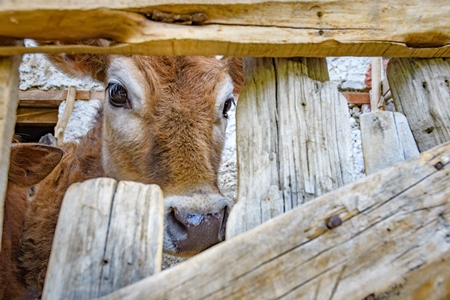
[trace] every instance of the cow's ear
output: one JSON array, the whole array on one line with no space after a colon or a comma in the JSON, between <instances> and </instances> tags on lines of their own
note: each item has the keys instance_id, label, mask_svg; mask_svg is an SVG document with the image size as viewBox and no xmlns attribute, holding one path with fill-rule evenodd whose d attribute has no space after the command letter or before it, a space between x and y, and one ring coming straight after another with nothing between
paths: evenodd
<instances>
[{"instance_id":1,"label":"cow's ear","mask_svg":"<svg viewBox=\"0 0 450 300\"><path fill-rule=\"evenodd\" d=\"M227 63L229 72L234 84L234 89L233 93L236 95L239 95L243 87L244 83L243 63L242 58L238 57L223 57L222 59Z\"/></svg>"},{"instance_id":2,"label":"cow's ear","mask_svg":"<svg viewBox=\"0 0 450 300\"><path fill-rule=\"evenodd\" d=\"M83 77L90 77L104 83L106 78L106 74L109 62L108 55L102 54L53 54L47 55L48 60L59 70L69 76L78 78ZM95 39L97 40L92 40L68 42L56 42L59 45L78 45L102 47L108 47L110 43L109 41L102 39ZM38 44L50 44L38 40ZM55 45L55 42L50 43Z\"/></svg>"},{"instance_id":3,"label":"cow's ear","mask_svg":"<svg viewBox=\"0 0 450 300\"><path fill-rule=\"evenodd\" d=\"M39 144L32 143L28 144L19 144L11 147L10 163L10 167L8 175L8 181L20 186L27 187L32 186L43 180L57 165L60 161L63 155L63 151L60 149L55 147Z\"/></svg>"}]
</instances>

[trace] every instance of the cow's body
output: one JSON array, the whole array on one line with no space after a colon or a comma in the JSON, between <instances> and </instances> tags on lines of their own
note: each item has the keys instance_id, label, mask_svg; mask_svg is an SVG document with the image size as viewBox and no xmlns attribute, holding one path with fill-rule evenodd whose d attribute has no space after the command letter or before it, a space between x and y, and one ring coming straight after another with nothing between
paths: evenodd
<instances>
[{"instance_id":1,"label":"cow's body","mask_svg":"<svg viewBox=\"0 0 450 300\"><path fill-rule=\"evenodd\" d=\"M28 202L27 198L28 188L37 183L50 173L60 160L62 156L62 150L55 148L41 145L31 144L12 146L11 152L10 167L8 175L8 184L5 198L3 230L2 237L2 247L0 255L0 299L22 299L26 297L26 286L23 276L23 270L20 269L19 259L21 236L25 213L28 206Z\"/></svg>"},{"instance_id":2,"label":"cow's body","mask_svg":"<svg viewBox=\"0 0 450 300\"><path fill-rule=\"evenodd\" d=\"M86 65L87 57L65 57L63 61L58 55L52 59L58 64L69 64L61 68L69 73L76 71L93 75L107 86L107 98L97 117L97 122L79 144L67 144L63 146L65 154L61 162L47 178L39 184L36 194L27 212L22 245L22 264L27 271L26 280L30 290L42 290L57 219L64 194L70 184L98 177L110 177L120 180L129 180L159 185L165 194L166 228L164 236L164 252L182 256L191 256L223 240L226 220L231 204L218 191L218 171L225 135L227 113L234 94L243 82L239 59L218 59L211 57L180 57L102 56Z\"/></svg>"}]
</instances>

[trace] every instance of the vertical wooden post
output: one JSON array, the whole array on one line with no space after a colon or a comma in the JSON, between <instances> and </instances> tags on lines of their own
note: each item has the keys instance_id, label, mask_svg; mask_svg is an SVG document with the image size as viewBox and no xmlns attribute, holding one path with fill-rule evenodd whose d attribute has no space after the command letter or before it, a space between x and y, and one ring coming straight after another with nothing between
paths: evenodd
<instances>
[{"instance_id":1,"label":"vertical wooden post","mask_svg":"<svg viewBox=\"0 0 450 300\"><path fill-rule=\"evenodd\" d=\"M354 180L353 157L347 100L338 92L337 86L330 82L313 81L309 76L324 81L328 79L325 60L321 59L309 59L299 58L283 59L261 58L246 58L244 64L246 85L241 94L237 110L237 161L239 173L237 202L230 215L227 225L227 238L233 237L299 205Z\"/></svg>"},{"instance_id":2,"label":"vertical wooden post","mask_svg":"<svg viewBox=\"0 0 450 300\"><path fill-rule=\"evenodd\" d=\"M0 56L0 250L1 248L1 237L3 230L4 199L7 186L7 176L9 168L10 151L11 141L13 136L16 117L16 112L18 103L19 67L21 56L3 57ZM5 44L0 41L0 45Z\"/></svg>"},{"instance_id":3,"label":"vertical wooden post","mask_svg":"<svg viewBox=\"0 0 450 300\"><path fill-rule=\"evenodd\" d=\"M117 289L128 285L160 271L162 258L163 221L164 211L162 192L158 186L124 181L117 183L113 178L99 178L72 185L65 194L56 230L43 293L43 299L93 299L112 292Z\"/></svg>"},{"instance_id":4,"label":"vertical wooden post","mask_svg":"<svg viewBox=\"0 0 450 300\"><path fill-rule=\"evenodd\" d=\"M371 106L371 112L375 112L379 110L379 103L381 96L381 61L379 57L373 57L372 60L372 83L371 98L370 102Z\"/></svg>"},{"instance_id":5,"label":"vertical wooden post","mask_svg":"<svg viewBox=\"0 0 450 300\"><path fill-rule=\"evenodd\" d=\"M432 148L440 144L450 140L450 60L443 58L427 59L398 58L391 59L388 65L387 75L392 94L397 111L403 113L408 119L411 129L420 151L422 152Z\"/></svg>"},{"instance_id":6,"label":"vertical wooden post","mask_svg":"<svg viewBox=\"0 0 450 300\"><path fill-rule=\"evenodd\" d=\"M70 86L67 95L65 108L61 118L58 120L57 124L54 129L55 133L55 137L57 141L57 146L61 146L63 144L64 140L64 134L72 113L75 101L77 91L75 86Z\"/></svg>"}]
</instances>

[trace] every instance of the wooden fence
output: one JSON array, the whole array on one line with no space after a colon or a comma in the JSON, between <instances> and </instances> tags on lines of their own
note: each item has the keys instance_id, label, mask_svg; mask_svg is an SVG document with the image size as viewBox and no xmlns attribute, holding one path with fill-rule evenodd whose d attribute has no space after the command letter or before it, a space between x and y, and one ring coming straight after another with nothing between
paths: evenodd
<instances>
[{"instance_id":1,"label":"wooden fence","mask_svg":"<svg viewBox=\"0 0 450 300\"><path fill-rule=\"evenodd\" d=\"M433 81L439 88L424 94L439 103L428 101L429 113L411 121L413 125L428 121L427 130L437 135L421 155L355 182L351 169L351 143L346 122L346 101L328 81L323 59L294 57L359 56L409 57L395 60L392 66L413 65L409 73L415 73L423 62L426 69L434 60L416 62L415 58L450 57L450 6L446 0L348 1L263 1L241 0L223 2L162 0L120 1L41 0L23 1L6 0L0 3L0 73L0 195L4 196L9 154L18 100L17 93L19 54L33 52L77 52L164 55L229 55L279 58L245 58L246 85L239 101L237 121L239 180L237 204L230 216L227 228L227 241L170 270L154 275L106 296L106 299L135 299L300 298L358 299L374 297L447 299L450 294L450 242L450 185L449 177L450 147L446 136L450 123L447 110L450 99L446 61L441 58L438 78L424 77L420 83L429 91ZM22 38L51 39L83 39L100 37L114 41L106 48L52 45L30 48L20 46ZM59 273L68 274L62 265L76 271L79 260L57 264L52 257L46 288L45 299L65 298L73 287L60 290ZM414 80L410 77L397 83L392 70L389 81L394 99L400 99L406 84ZM71 294L78 298L98 297L124 286L123 280L117 280L117 285L103 290L96 287L97 294ZM381 128L384 124L377 114L372 123ZM395 104L405 107L409 99L404 98ZM113 264L128 263L116 257ZM86 185L100 186L100 179ZM86 275L69 273L82 279ZM122 267L114 265L119 274ZM0 203L0 218L4 205ZM385 134L379 130L372 134ZM65 196L74 197L75 192Z\"/></svg>"}]
</instances>

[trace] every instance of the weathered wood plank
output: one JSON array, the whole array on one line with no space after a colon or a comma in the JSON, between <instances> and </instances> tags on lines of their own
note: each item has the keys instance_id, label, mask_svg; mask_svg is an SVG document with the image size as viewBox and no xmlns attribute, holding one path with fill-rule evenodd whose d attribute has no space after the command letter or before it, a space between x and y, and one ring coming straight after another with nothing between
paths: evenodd
<instances>
[{"instance_id":1,"label":"weathered wood plank","mask_svg":"<svg viewBox=\"0 0 450 300\"><path fill-rule=\"evenodd\" d=\"M407 120L403 114L396 112L379 111L360 115L361 136L365 170L365 174L371 174L417 155L419 152Z\"/></svg>"},{"instance_id":2,"label":"weathered wood plank","mask_svg":"<svg viewBox=\"0 0 450 300\"><path fill-rule=\"evenodd\" d=\"M68 90L47 91L35 90L29 90L25 91L19 91L19 107L47 107L58 108L63 101L67 99ZM77 90L75 98L77 100L91 100L95 99L100 101L104 100L104 91Z\"/></svg>"},{"instance_id":3,"label":"weathered wood plank","mask_svg":"<svg viewBox=\"0 0 450 300\"><path fill-rule=\"evenodd\" d=\"M20 38L51 39L72 39L105 38L121 43L107 49L98 49L86 47L44 47L36 49L0 47L0 55L31 52L95 52L124 54L128 53L166 55L194 54L201 55L213 55L217 54L241 56L283 57L370 56L409 57L450 57L450 8L446 0L431 0L426 2L418 0L375 1L367 0L341 1L317 0L290 1L286 0L272 1L241 0L231 1L216 1L212 3L208 0L184 1L169 0L157 1L138 1L102 0L93 2L80 0L52 1L39 0L25 1L6 0L0 3L0 36ZM197 21L202 26L191 26L175 24L165 24L148 20L145 15L154 15L155 11L184 16L185 21L191 19L193 14L204 14L206 19Z\"/></svg>"},{"instance_id":4,"label":"weathered wood plank","mask_svg":"<svg viewBox=\"0 0 450 300\"><path fill-rule=\"evenodd\" d=\"M47 126L56 126L58 119L58 108L17 108L17 117L16 124L19 125Z\"/></svg>"},{"instance_id":5,"label":"weathered wood plank","mask_svg":"<svg viewBox=\"0 0 450 300\"><path fill-rule=\"evenodd\" d=\"M148 185L132 182L117 182L113 179L107 178L101 178L72 185L66 193L59 218L47 273L43 299L93 299L135 282L160 271L161 266L163 229L163 203L161 190L155 185Z\"/></svg>"},{"instance_id":6,"label":"weathered wood plank","mask_svg":"<svg viewBox=\"0 0 450 300\"><path fill-rule=\"evenodd\" d=\"M0 57L0 249L1 247L1 238L3 230L4 199L7 186L7 179L9 166L10 152L10 147L14 132L14 127L16 116L15 112L17 108L18 98L17 88L19 83L19 74L18 70L20 62L20 56L16 56L12 57Z\"/></svg>"},{"instance_id":7,"label":"weathered wood plank","mask_svg":"<svg viewBox=\"0 0 450 300\"><path fill-rule=\"evenodd\" d=\"M442 143L450 140L450 61L442 59L391 59L388 65L388 70L387 75L392 94L397 111L401 112L407 117L416 142L420 151L425 151Z\"/></svg>"},{"instance_id":8,"label":"weathered wood plank","mask_svg":"<svg viewBox=\"0 0 450 300\"><path fill-rule=\"evenodd\" d=\"M274 217L316 197L355 180L353 168L353 157L347 103L345 99L338 91L336 85L329 82L322 83L308 78L310 70L303 59L249 59L245 60L244 66L246 85L241 93L237 110L237 161L239 172L237 202L230 215L227 225L227 238L232 237L248 230Z\"/></svg>"},{"instance_id":9,"label":"weathered wood plank","mask_svg":"<svg viewBox=\"0 0 450 300\"><path fill-rule=\"evenodd\" d=\"M62 116L59 118L54 130L55 134L54 134L57 141L57 146L60 146L59 147L63 144L64 134L65 131L70 118L71 117L75 101L76 93L76 87L70 85L69 90L67 96L66 103Z\"/></svg>"},{"instance_id":10,"label":"weathered wood plank","mask_svg":"<svg viewBox=\"0 0 450 300\"><path fill-rule=\"evenodd\" d=\"M103 299L317 299L361 299L372 294L376 297L389 294L402 299L410 299L426 294L426 299L448 299L450 295L450 254L450 244L448 240L450 233L450 143L446 143L417 157L362 179L307 203L256 228L212 248L182 264L113 293ZM342 221L342 225L330 230L325 225L329 217L338 215ZM442 168L434 166L442 163Z\"/></svg>"}]
</instances>

